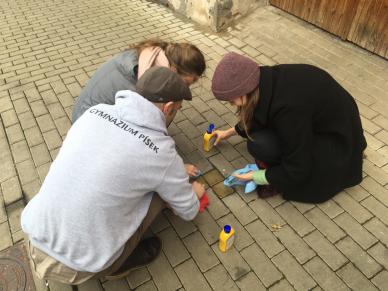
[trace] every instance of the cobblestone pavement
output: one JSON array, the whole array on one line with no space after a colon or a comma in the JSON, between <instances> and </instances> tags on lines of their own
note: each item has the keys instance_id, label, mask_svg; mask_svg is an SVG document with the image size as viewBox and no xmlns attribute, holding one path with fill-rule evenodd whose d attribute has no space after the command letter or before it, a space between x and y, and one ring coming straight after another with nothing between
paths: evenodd
<instances>
[{"instance_id":1,"label":"cobblestone pavement","mask_svg":"<svg viewBox=\"0 0 388 291\"><path fill-rule=\"evenodd\" d=\"M164 7L141 0L62 1L58 0L29 1L25 0L1 0L0 5L0 111L1 115L0 136L0 251L22 240L19 219L24 205L38 190L69 129L72 106L81 89L100 64L126 47L129 43L152 37L160 37L176 41L189 41L199 46L206 55L209 68L205 76L193 89L195 97L192 103L186 103L169 130L185 159L198 165L205 174L203 180L209 187L211 207L192 222L184 222L167 211L151 227L164 241L164 252L152 265L134 272L126 279L114 282L90 281L80 286L80 290L211 290L295 290L388 290L388 62L353 45L342 41L314 27L271 7L260 8L227 32L220 34L207 32L186 20L182 20ZM228 51L240 51L266 65L281 63L311 63L327 69L357 99L368 144L364 168L365 178L360 185L344 191L328 202L318 205L287 202L278 197L262 200L254 194L244 195L240 189L233 190L222 187L223 169L227 172L246 164L250 159L242 139L235 137L208 153L201 150L201 136L210 120L220 127L234 125L236 119L230 106L217 102L210 92L210 79L218 60ZM238 235L234 248L225 254L218 252L217 239L220 228L224 223L231 223L236 229ZM52 283L52 290L70 290L69 286ZM273 229L275 223L281 229Z\"/></svg>"}]
</instances>

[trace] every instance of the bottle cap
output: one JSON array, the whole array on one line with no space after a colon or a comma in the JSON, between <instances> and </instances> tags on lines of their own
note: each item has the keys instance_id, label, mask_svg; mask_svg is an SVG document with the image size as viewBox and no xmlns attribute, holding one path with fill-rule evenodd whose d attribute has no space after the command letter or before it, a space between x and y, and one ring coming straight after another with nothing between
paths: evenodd
<instances>
[{"instance_id":1,"label":"bottle cap","mask_svg":"<svg viewBox=\"0 0 388 291\"><path fill-rule=\"evenodd\" d=\"M207 130L207 134L208 132L209 134L213 132L215 127L213 123L210 123Z\"/></svg>"},{"instance_id":2,"label":"bottle cap","mask_svg":"<svg viewBox=\"0 0 388 291\"><path fill-rule=\"evenodd\" d=\"M229 225L225 225L224 228L224 232L226 233L230 233L231 231L231 226Z\"/></svg>"}]
</instances>

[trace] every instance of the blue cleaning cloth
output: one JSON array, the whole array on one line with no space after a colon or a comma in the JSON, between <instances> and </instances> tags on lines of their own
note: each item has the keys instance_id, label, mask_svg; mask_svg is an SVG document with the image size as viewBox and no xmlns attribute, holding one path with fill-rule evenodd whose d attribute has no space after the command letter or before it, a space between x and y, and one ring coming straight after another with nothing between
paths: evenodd
<instances>
[{"instance_id":1,"label":"blue cleaning cloth","mask_svg":"<svg viewBox=\"0 0 388 291\"><path fill-rule=\"evenodd\" d=\"M258 185L252 180L253 181L242 181L233 176L230 176L224 180L224 185L229 187L234 186L240 185L241 186L245 186L245 193L249 193L253 191L257 188ZM249 164L244 167L244 168L234 171L233 174L242 174L247 173L251 171L258 171L259 169L256 164Z\"/></svg>"}]
</instances>

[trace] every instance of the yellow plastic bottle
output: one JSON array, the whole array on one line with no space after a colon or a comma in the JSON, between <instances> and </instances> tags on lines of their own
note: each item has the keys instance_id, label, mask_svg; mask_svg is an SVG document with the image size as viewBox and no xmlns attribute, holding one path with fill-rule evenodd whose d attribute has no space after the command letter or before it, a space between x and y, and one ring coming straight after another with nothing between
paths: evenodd
<instances>
[{"instance_id":1,"label":"yellow plastic bottle","mask_svg":"<svg viewBox=\"0 0 388 291\"><path fill-rule=\"evenodd\" d=\"M204 145L204 151L208 152L209 151L210 151L213 146L214 143L216 139L216 136L214 130L214 125L215 124L211 123L205 133L203 137Z\"/></svg>"},{"instance_id":2,"label":"yellow plastic bottle","mask_svg":"<svg viewBox=\"0 0 388 291\"><path fill-rule=\"evenodd\" d=\"M225 252L233 245L235 237L235 230L229 225L225 225L222 230L219 237L219 248L221 252Z\"/></svg>"}]
</instances>

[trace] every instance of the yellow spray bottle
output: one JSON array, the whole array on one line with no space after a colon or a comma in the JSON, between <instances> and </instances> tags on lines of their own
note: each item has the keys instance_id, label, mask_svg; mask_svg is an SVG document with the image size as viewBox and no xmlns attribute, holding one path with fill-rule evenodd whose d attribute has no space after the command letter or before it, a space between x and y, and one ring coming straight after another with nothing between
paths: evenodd
<instances>
[{"instance_id":1,"label":"yellow spray bottle","mask_svg":"<svg viewBox=\"0 0 388 291\"><path fill-rule=\"evenodd\" d=\"M225 225L220 233L219 240L219 248L221 252L225 252L229 249L230 249L234 242L235 236L235 230L229 225Z\"/></svg>"},{"instance_id":2,"label":"yellow spray bottle","mask_svg":"<svg viewBox=\"0 0 388 291\"><path fill-rule=\"evenodd\" d=\"M214 143L216 139L216 136L214 131L214 127L215 127L213 123L211 123L205 133L203 137L204 145L204 151L208 152L209 151L210 151L213 146Z\"/></svg>"}]
</instances>

